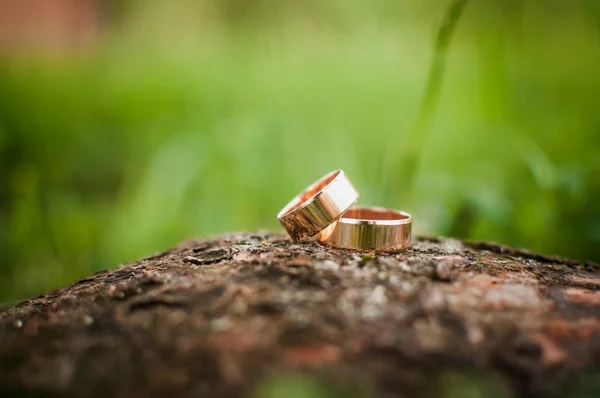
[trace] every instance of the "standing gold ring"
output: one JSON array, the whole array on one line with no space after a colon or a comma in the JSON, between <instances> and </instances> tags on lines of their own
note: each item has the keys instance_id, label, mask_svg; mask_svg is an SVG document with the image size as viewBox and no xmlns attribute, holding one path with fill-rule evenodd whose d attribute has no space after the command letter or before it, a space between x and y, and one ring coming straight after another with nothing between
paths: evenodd
<instances>
[{"instance_id":1,"label":"standing gold ring","mask_svg":"<svg viewBox=\"0 0 600 398\"><path fill-rule=\"evenodd\" d=\"M294 241L300 241L312 237L339 219L358 199L359 194L341 169L328 174L310 186L282 209L276 217Z\"/></svg>"},{"instance_id":2,"label":"standing gold ring","mask_svg":"<svg viewBox=\"0 0 600 398\"><path fill-rule=\"evenodd\" d=\"M374 207L354 207L349 210L336 222L332 224L318 234L318 240L322 243L333 247L358 250L391 251L397 251L409 248L411 241L411 231L412 219L409 213L389 209Z\"/></svg>"}]
</instances>

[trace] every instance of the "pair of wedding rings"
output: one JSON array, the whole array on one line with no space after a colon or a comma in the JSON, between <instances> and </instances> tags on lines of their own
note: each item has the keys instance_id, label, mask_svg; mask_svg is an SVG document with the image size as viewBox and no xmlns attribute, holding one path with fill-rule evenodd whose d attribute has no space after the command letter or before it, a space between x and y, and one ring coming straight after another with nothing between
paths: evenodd
<instances>
[{"instance_id":1,"label":"pair of wedding rings","mask_svg":"<svg viewBox=\"0 0 600 398\"><path fill-rule=\"evenodd\" d=\"M397 251L405 249L410 246L412 218L407 212L375 207L352 207L360 197L358 192L342 170L338 170L328 174L310 186L285 206L279 213L277 217L290 236L293 241L303 241L316 235L319 242L332 247L359 250L384 251Z\"/></svg>"}]
</instances>

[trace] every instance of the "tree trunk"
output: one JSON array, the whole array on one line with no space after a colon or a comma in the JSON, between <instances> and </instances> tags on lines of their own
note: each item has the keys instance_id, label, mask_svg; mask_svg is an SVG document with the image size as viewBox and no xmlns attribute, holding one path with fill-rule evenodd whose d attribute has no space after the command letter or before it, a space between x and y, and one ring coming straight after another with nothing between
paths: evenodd
<instances>
[{"instance_id":1,"label":"tree trunk","mask_svg":"<svg viewBox=\"0 0 600 398\"><path fill-rule=\"evenodd\" d=\"M600 396L600 276L597 265L544 256L487 243L470 243L444 238L417 238L410 250L389 255L329 249L315 243L295 244L278 234L232 234L208 240L192 240L165 252L110 271L101 271L68 287L22 302L0 315L0 396L105 397L211 397L262 396L377 397L424 396L429 397Z\"/></svg>"}]
</instances>

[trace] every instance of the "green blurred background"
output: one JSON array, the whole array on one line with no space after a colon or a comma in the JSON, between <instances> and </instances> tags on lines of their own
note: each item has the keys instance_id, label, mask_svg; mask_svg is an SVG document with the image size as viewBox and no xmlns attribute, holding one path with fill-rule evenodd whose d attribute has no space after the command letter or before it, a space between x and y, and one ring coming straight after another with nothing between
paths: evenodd
<instances>
[{"instance_id":1,"label":"green blurred background","mask_svg":"<svg viewBox=\"0 0 600 398\"><path fill-rule=\"evenodd\" d=\"M236 231L281 230L274 215L301 188L333 169L344 168L361 192L361 203L406 209L413 212L415 233L448 235L475 240L489 240L583 260L600 261L600 2L592 0L470 0L459 13L453 0L298 0L92 1L46 0L42 9L30 6L41 1L9 1L0 6L0 188L0 301L21 299L166 248L185 238Z\"/></svg>"}]
</instances>

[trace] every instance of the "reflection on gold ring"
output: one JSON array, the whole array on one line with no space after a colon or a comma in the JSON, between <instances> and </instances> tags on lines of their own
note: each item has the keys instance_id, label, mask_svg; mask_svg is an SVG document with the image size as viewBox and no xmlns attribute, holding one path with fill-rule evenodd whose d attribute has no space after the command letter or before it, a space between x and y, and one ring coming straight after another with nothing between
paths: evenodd
<instances>
[{"instance_id":1,"label":"reflection on gold ring","mask_svg":"<svg viewBox=\"0 0 600 398\"><path fill-rule=\"evenodd\" d=\"M358 199L359 195L355 188L342 170L337 170L323 177L287 204L279 213L277 217L280 222L294 241L300 241L312 237L340 218Z\"/></svg>"},{"instance_id":2,"label":"reflection on gold ring","mask_svg":"<svg viewBox=\"0 0 600 398\"><path fill-rule=\"evenodd\" d=\"M336 222L326 228L318 234L318 240L322 243L333 247L360 250L391 251L397 251L409 248L411 241L411 235L412 217L408 213L389 209L374 207L354 207L349 210Z\"/></svg>"}]
</instances>

